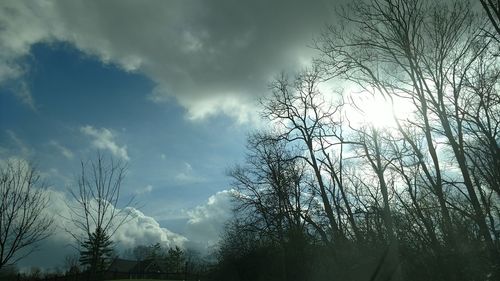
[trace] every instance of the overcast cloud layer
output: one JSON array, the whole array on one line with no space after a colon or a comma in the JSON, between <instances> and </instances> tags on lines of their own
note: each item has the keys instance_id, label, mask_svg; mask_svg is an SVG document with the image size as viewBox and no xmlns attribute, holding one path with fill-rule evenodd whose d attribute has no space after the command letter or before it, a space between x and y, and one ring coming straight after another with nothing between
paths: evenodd
<instances>
[{"instance_id":1,"label":"overcast cloud layer","mask_svg":"<svg viewBox=\"0 0 500 281\"><path fill-rule=\"evenodd\" d=\"M30 47L35 43L68 42L86 54L97 56L101 61L118 65L125 70L143 73L156 83L156 89L147 95L156 102L164 102L173 97L186 109L188 118L197 119L216 114L223 113L244 121L249 119L257 97L265 94L268 81L279 71L308 64L312 50L307 45L333 13L331 1L163 1L1 1L0 6L0 49L0 82L22 77L29 71L23 61L30 53ZM24 82L17 84L16 94L20 100L32 108L36 108L36 97L31 96Z\"/></svg>"}]
</instances>

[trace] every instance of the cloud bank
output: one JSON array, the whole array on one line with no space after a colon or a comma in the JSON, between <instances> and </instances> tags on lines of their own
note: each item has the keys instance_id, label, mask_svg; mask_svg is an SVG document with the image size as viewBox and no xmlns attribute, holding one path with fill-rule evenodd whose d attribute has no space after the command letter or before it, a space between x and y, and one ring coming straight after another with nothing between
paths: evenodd
<instances>
[{"instance_id":1,"label":"cloud bank","mask_svg":"<svg viewBox=\"0 0 500 281\"><path fill-rule=\"evenodd\" d=\"M183 235L174 232L160 225L156 219L133 207L126 207L123 211L130 215L128 220L116 231L112 237L117 254L121 254L125 251L139 245L150 245L159 243L165 248L177 246L187 249L193 249L205 253L216 245L227 221L232 217L232 199L233 190L224 190L212 195L205 203L185 212L188 218ZM25 272L34 266L43 268L47 270L66 270L64 263L65 257L74 255L78 253L78 244L72 235L80 236L81 230L70 219L72 211L78 204L72 196L65 192L49 188L44 191L50 199L50 203L44 211L45 215L54 219L53 232L49 238L39 243L38 250L19 262L18 267ZM11 156L10 160L21 161L25 167L29 166L28 162L22 158ZM0 158L0 165L5 165L6 159ZM152 190L152 186L146 188Z\"/></svg>"},{"instance_id":2,"label":"cloud bank","mask_svg":"<svg viewBox=\"0 0 500 281\"><path fill-rule=\"evenodd\" d=\"M232 198L233 190L223 190L209 197L208 201L204 204L197 207L187 212L189 217L186 227L186 235L190 240L190 245L196 248L205 250L217 244L219 240L227 222L232 218L232 208L233 210Z\"/></svg>"},{"instance_id":3,"label":"cloud bank","mask_svg":"<svg viewBox=\"0 0 500 281\"><path fill-rule=\"evenodd\" d=\"M18 265L21 269L28 269L32 266L36 266L48 269L52 269L57 268L64 269L64 260L66 256L74 255L78 252L76 242L69 232L78 233L78 229L66 218L70 212L68 208L74 204L74 200L62 192L49 189L50 203L46 210L46 214L55 219L54 231L53 235L40 243L38 250L26 258L20 261ZM183 247L187 240L187 238L160 226L158 222L153 218L134 208L129 207L126 211L130 214L130 219L117 230L112 238L114 242L114 247L119 255L125 250L140 245L148 245L159 243L166 247L178 246ZM50 255L50 259L46 258Z\"/></svg>"}]
</instances>

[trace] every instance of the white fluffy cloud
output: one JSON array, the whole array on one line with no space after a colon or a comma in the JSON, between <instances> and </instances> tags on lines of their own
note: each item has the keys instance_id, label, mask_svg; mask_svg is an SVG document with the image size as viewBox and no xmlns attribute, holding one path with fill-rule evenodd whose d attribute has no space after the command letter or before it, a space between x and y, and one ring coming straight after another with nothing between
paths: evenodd
<instances>
[{"instance_id":1,"label":"white fluffy cloud","mask_svg":"<svg viewBox=\"0 0 500 281\"><path fill-rule=\"evenodd\" d=\"M160 226L159 224L154 218L147 216L137 209L131 208L129 210L131 218L128 222L115 233L114 239L120 244L121 248L131 248L137 245L149 245L159 243L166 247L183 246L187 239L184 237Z\"/></svg>"},{"instance_id":2,"label":"white fluffy cloud","mask_svg":"<svg viewBox=\"0 0 500 281\"><path fill-rule=\"evenodd\" d=\"M232 196L233 190L224 190L210 196L206 204L199 206L188 212L189 219L186 228L186 234L193 246L200 248L205 248L215 245L219 240L221 234L227 222L232 216Z\"/></svg>"},{"instance_id":3,"label":"white fluffy cloud","mask_svg":"<svg viewBox=\"0 0 500 281\"><path fill-rule=\"evenodd\" d=\"M176 246L193 248L202 252L217 244L227 222L232 216L232 209L231 196L234 191L224 190L209 197L207 202L187 212L189 218L186 225L185 236L173 232L163 227L153 218L134 208L128 208L130 218L114 235L115 248L119 253L126 249L132 248L138 245L148 245L159 243L166 247ZM56 232L50 237L42 242L38 251L20 262L19 267L27 269L32 266L39 266L47 269L60 268L64 267L64 258L68 255L76 254L74 239L64 229L71 229L75 227L64 217L69 214L68 201L71 206L72 200L66 194L53 190L48 190L51 203L46 213L56 218ZM46 259L49 254L52 259Z\"/></svg>"},{"instance_id":4,"label":"white fluffy cloud","mask_svg":"<svg viewBox=\"0 0 500 281\"><path fill-rule=\"evenodd\" d=\"M80 128L80 131L84 134L93 138L92 144L95 148L108 150L115 156L127 161L130 159L127 152L127 146L125 145L121 146L117 144L115 140L115 136L110 130L105 128L97 129L89 125Z\"/></svg>"},{"instance_id":5,"label":"white fluffy cloud","mask_svg":"<svg viewBox=\"0 0 500 281\"><path fill-rule=\"evenodd\" d=\"M74 204L74 200L62 192L53 190L46 190L50 197L50 203L46 212L50 216L55 217L55 231L52 236L40 243L39 250L19 262L20 269L36 266L51 269L64 266L64 258L68 255L73 255L77 253L75 240L66 230L77 233L75 227L67 218L69 215L68 205ZM131 218L117 230L112 238L115 243L115 248L119 254L124 250L132 248L138 245L147 245L159 243L167 247L177 245L182 247L188 240L184 237L160 226L155 219L144 214L139 210L132 208L127 208ZM50 260L46 258L50 256Z\"/></svg>"},{"instance_id":6,"label":"white fluffy cloud","mask_svg":"<svg viewBox=\"0 0 500 281\"><path fill-rule=\"evenodd\" d=\"M208 250L217 243L226 223L232 216L232 204L231 197L234 190L224 190L210 196L207 202L186 212L188 218L186 224L185 230L183 235L175 233L160 225L157 220L130 206L124 210L130 214L129 219L114 234L112 238L115 243L115 248L120 254L126 249L130 249L138 245L148 245L159 243L166 247L179 246L185 248L193 248L202 252ZM77 204L71 196L64 192L48 188L46 192L50 198L50 203L45 211L47 215L54 218L54 234L47 239L41 242L37 251L20 261L18 265L21 269L28 270L31 266L36 266L51 270L56 268L63 269L65 256L77 254L76 242L69 232L78 233L76 226L69 219L70 209ZM5 161L0 158L0 166ZM145 188L152 189L152 185ZM15 158L23 161L23 158ZM52 258L47 259L48 255Z\"/></svg>"},{"instance_id":7,"label":"white fluffy cloud","mask_svg":"<svg viewBox=\"0 0 500 281\"><path fill-rule=\"evenodd\" d=\"M38 43L66 42L88 55L94 56L103 62L115 64L124 70L144 74L156 83L156 88L149 96L155 102L169 101L172 97L187 109L188 118L199 119L222 113L243 121L254 118L256 98L267 92L267 83L274 75L284 69L301 67L314 51L307 47L313 35L318 33L331 14L331 9L325 1L306 2L302 1L271 1L259 0L241 4L231 0L221 1L64 1L0 1L0 5L0 82L22 77L27 71L24 60L30 53L30 48ZM36 100L25 90L20 98L34 108Z\"/></svg>"}]
</instances>

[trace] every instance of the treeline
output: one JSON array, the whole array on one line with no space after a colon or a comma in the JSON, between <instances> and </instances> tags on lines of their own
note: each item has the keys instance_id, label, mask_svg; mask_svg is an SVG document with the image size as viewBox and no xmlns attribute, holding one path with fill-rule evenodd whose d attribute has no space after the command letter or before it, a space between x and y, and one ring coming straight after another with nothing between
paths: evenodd
<instances>
[{"instance_id":1,"label":"treeline","mask_svg":"<svg viewBox=\"0 0 500 281\"><path fill-rule=\"evenodd\" d=\"M134 215L133 208L128 208L134 204L133 198L123 205L119 207L121 184L126 174L126 163L114 160L98 152L96 158L86 161L81 161L81 171L74 188L69 191L73 200L66 201L67 213L61 213L59 218L68 223L56 228L53 224L56 218L47 209L50 205L49 197L50 193L37 168L29 162L19 159L9 159L0 165L0 280L40 280L46 278L53 280L67 280L71 279L100 280L109 277L110 265L118 258L124 258L130 261L154 261L160 271L171 277L170 273L186 276L190 273L200 277L207 269L207 263L204 257L189 248L185 250L178 247L164 248L159 243L147 246L141 245L127 251L120 257L115 248L114 233ZM43 270L38 267L20 270L15 266L19 261L27 257L37 249L38 243L58 231L64 231L74 239L75 254L66 256L64 260L54 261L63 267ZM129 269L118 269L114 271L128 277Z\"/></svg>"},{"instance_id":2,"label":"treeline","mask_svg":"<svg viewBox=\"0 0 500 281\"><path fill-rule=\"evenodd\" d=\"M499 35L478 6L465 1L389 0L355 1L345 8L339 20L326 28L313 44L321 54L312 67L291 78L284 74L271 84L272 96L262 101L262 114L269 124L268 129L249 136L246 161L228 172L233 180L236 219L229 225L218 250L218 265L213 272L214 280L500 280L500 156ZM351 114L367 106L356 102L355 95L379 96L392 104L394 122L384 127L369 121L353 122ZM350 87L337 98L324 90L333 81ZM403 115L394 109L403 104L409 109Z\"/></svg>"},{"instance_id":3,"label":"treeline","mask_svg":"<svg viewBox=\"0 0 500 281\"><path fill-rule=\"evenodd\" d=\"M206 258L196 251L188 249L183 249L177 246L169 247L164 247L159 243L148 245L140 245L124 250L119 256L115 250L112 255L104 261L104 265L105 269L92 273L87 265L81 263L80 255L67 255L63 261L61 261L61 266L53 269L47 269L43 270L39 267L32 267L28 270L21 271L14 265L4 267L0 272L0 280L24 280L28 281L45 280L94 280L115 279L119 276L130 278L130 276L142 275L157 278L167 276L179 278L204 278L211 264ZM128 272L129 268L122 268L116 267L109 271L109 267L115 259L119 259L129 261L146 262L146 266L148 261L154 261L155 265L159 265L158 272L145 270L140 268L134 269L134 271Z\"/></svg>"},{"instance_id":4,"label":"treeline","mask_svg":"<svg viewBox=\"0 0 500 281\"><path fill-rule=\"evenodd\" d=\"M207 260L207 258L197 251L190 249L183 249L177 246L169 247L164 247L159 243L148 245L139 245L133 248L125 250L120 257L124 259L140 261L153 260L157 261L163 272L172 273L180 273L187 272L191 274L205 274L210 263Z\"/></svg>"}]
</instances>

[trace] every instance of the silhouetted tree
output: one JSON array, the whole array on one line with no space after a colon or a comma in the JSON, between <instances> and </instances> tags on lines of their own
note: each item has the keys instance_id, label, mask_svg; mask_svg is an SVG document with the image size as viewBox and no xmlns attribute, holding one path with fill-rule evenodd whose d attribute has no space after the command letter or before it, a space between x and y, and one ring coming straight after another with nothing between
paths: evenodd
<instances>
[{"instance_id":1,"label":"silhouetted tree","mask_svg":"<svg viewBox=\"0 0 500 281\"><path fill-rule=\"evenodd\" d=\"M85 268L89 268L91 272L95 272L104 271L107 267L111 261L113 253L112 242L109 236L100 228L96 228L89 238L88 238L82 242L81 247L80 256L79 260L81 265Z\"/></svg>"},{"instance_id":2,"label":"silhouetted tree","mask_svg":"<svg viewBox=\"0 0 500 281\"><path fill-rule=\"evenodd\" d=\"M80 271L79 260L79 255L75 254L71 255L69 255L65 256L64 263L64 269L66 270L66 274L68 275L79 274L81 270Z\"/></svg>"},{"instance_id":3,"label":"silhouetted tree","mask_svg":"<svg viewBox=\"0 0 500 281\"><path fill-rule=\"evenodd\" d=\"M166 254L165 257L166 267L168 272L183 272L184 270L186 259L185 254L183 250L177 246L174 247L169 249Z\"/></svg>"},{"instance_id":4,"label":"silhouetted tree","mask_svg":"<svg viewBox=\"0 0 500 281\"><path fill-rule=\"evenodd\" d=\"M269 242L269 246L275 248L280 254L276 256L276 262L280 266L281 274L300 279L305 272L303 268L303 251L309 237L308 231L315 230L313 219L314 211L318 208L313 191L307 184L305 172L305 162L286 147L287 141L265 132L261 132L250 135L247 144L248 152L246 162L233 168L229 174L233 180L233 185L236 190L234 194L236 215L239 219L238 224L241 230L256 235ZM232 235L238 234L235 231Z\"/></svg>"},{"instance_id":5,"label":"silhouetted tree","mask_svg":"<svg viewBox=\"0 0 500 281\"><path fill-rule=\"evenodd\" d=\"M36 249L37 243L51 235L53 230L51 227L53 220L45 211L49 203L49 199L45 184L41 182L40 175L33 166L20 160L8 160L5 164L0 166L0 270L4 265L13 264L32 253Z\"/></svg>"},{"instance_id":6,"label":"silhouetted tree","mask_svg":"<svg viewBox=\"0 0 500 281\"><path fill-rule=\"evenodd\" d=\"M142 261L156 254L151 251L154 250L151 245L149 246L139 245L133 249L133 254L137 261Z\"/></svg>"},{"instance_id":7,"label":"silhouetted tree","mask_svg":"<svg viewBox=\"0 0 500 281\"><path fill-rule=\"evenodd\" d=\"M494 28L497 34L496 35L497 38L500 38L500 3L499 1L489 0L480 0L482 6L487 15L489 20Z\"/></svg>"},{"instance_id":8,"label":"silhouetted tree","mask_svg":"<svg viewBox=\"0 0 500 281\"><path fill-rule=\"evenodd\" d=\"M496 118L497 111L491 102L483 103L481 94L491 83L491 74L495 77L498 70L491 39L484 39L481 22L472 13L468 1L441 2L425 1L374 0L370 1L354 1L345 14L343 22L329 26L317 43L317 47L324 55L319 61L322 68L328 75L346 79L360 86L367 94L382 95L389 100L404 99L413 102L414 114L396 120L399 135L417 158L423 185L429 187L439 206L440 216L438 232L430 230L430 220L426 218L427 232L441 233L446 247L435 247L444 262L448 256L456 256L462 249L461 232L455 228L457 221L465 217L472 218L494 264L498 263L499 252L494 240L495 227L486 220L496 220L491 214L490 203L484 200L484 186L474 182L474 171L486 169L482 179L491 178L498 141L487 137L497 135L492 128L498 128ZM487 153L486 161L470 158L467 151L469 145L484 151L493 148L494 154ZM403 178L408 175L405 170L411 168L405 165L397 170ZM409 128L417 130L422 139L415 139ZM446 272L453 275L460 269L456 268ZM450 175L451 167L455 167L457 173ZM476 127L489 123L484 130ZM413 196L413 206L419 204ZM422 218L422 210L419 206L417 210ZM446 261L449 266L455 262Z\"/></svg>"},{"instance_id":9,"label":"silhouetted tree","mask_svg":"<svg viewBox=\"0 0 500 281\"><path fill-rule=\"evenodd\" d=\"M245 164L234 167L229 174L233 181L233 186L238 190L234 194L237 210L247 222L247 230L253 228L262 234L269 233L269 239L282 243L286 238L286 231L291 230L304 231L306 226L313 199L305 183L304 166L300 159L295 156L285 147L286 143L284 140L277 140L274 136L264 133L255 133L248 138L248 149L247 160Z\"/></svg>"},{"instance_id":10,"label":"silhouetted tree","mask_svg":"<svg viewBox=\"0 0 500 281\"><path fill-rule=\"evenodd\" d=\"M497 49L492 37L484 36L484 22L475 16L468 1L438 2L427 0L362 0L350 2L342 13L342 19L328 27L315 43L322 55L312 69L301 72L292 80L284 74L271 84L271 96L263 101L263 114L275 133L250 137L246 163L231 170L240 206L236 210L237 218L228 229L220 247L219 266L232 280L291 280L300 274L290 274L287 257L302 255L309 280L329 280L334 277L340 280L485 280L498 278L500 270L499 194L500 178L500 100L498 94L500 71L496 57ZM360 109L355 102L344 97L337 100L328 100L321 83L332 78L346 83L362 95L381 96L395 108L403 101L409 112L403 116L394 115L394 124L387 128L379 128L368 121L364 124L352 123L347 110ZM294 208L286 209L288 198L282 187L293 181L294 175L286 172L287 163L299 160L301 171L301 207L296 210L304 243L289 243L287 215ZM295 245L303 245L299 255L292 254ZM496 10L497 3L484 1Z\"/></svg>"},{"instance_id":11,"label":"silhouetted tree","mask_svg":"<svg viewBox=\"0 0 500 281\"><path fill-rule=\"evenodd\" d=\"M271 84L272 95L267 99L263 100L263 116L279 127L281 132L278 138L285 140L301 149L303 153L298 153L297 156L304 160L309 166L315 179L314 187L317 189L328 224L328 228L320 227L320 224L313 224L318 232L322 233L323 240L335 243L343 241L346 237L346 232L343 228L340 206L336 196L341 199L345 199L342 181L342 157L337 158L325 150L343 142L331 143L342 137L335 134L339 124L335 120L339 106L325 100L318 87L322 79L320 71L315 68L299 73L295 79L291 80L284 74ZM349 204L345 205L351 227L356 233L356 227ZM341 191L339 197L333 190L337 188ZM324 169L325 165L329 170ZM335 162L339 164L334 166Z\"/></svg>"},{"instance_id":12,"label":"silhouetted tree","mask_svg":"<svg viewBox=\"0 0 500 281\"><path fill-rule=\"evenodd\" d=\"M82 248L80 262L93 274L99 270L103 269L107 259L110 257L112 242L111 238L118 228L124 224L129 216L126 207L131 204L132 199L126 204L120 208L118 205L120 197L121 185L125 175L125 165L120 162L115 162L112 158L107 162L102 154L98 153L96 160L91 160L85 163L81 161L81 173L78 179L78 188L70 191L77 204L76 206L69 206L71 211L69 218L78 231L68 230Z\"/></svg>"},{"instance_id":13,"label":"silhouetted tree","mask_svg":"<svg viewBox=\"0 0 500 281\"><path fill-rule=\"evenodd\" d=\"M0 270L0 280L16 280L20 274L18 268L14 265L5 265L7 266L3 266Z\"/></svg>"}]
</instances>

